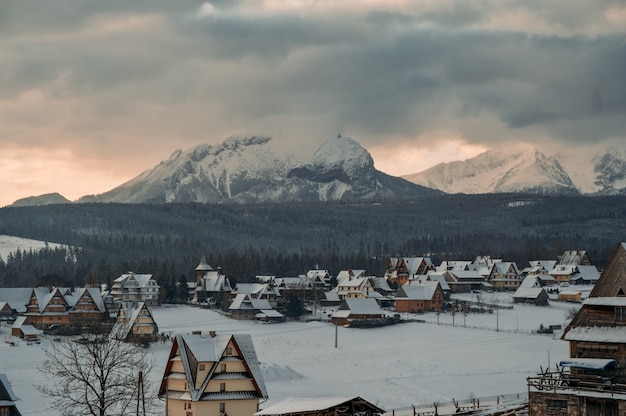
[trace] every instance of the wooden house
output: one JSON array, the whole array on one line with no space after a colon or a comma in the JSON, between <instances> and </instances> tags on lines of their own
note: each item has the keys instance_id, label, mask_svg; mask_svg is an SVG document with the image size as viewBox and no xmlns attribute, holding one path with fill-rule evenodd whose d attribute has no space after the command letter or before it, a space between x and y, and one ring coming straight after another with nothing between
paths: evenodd
<instances>
[{"instance_id":1,"label":"wooden house","mask_svg":"<svg viewBox=\"0 0 626 416\"><path fill-rule=\"evenodd\" d=\"M430 258L426 257L391 257L388 262L387 269L384 276L392 286L398 287L404 285L416 275L423 275L436 269Z\"/></svg>"},{"instance_id":2,"label":"wooden house","mask_svg":"<svg viewBox=\"0 0 626 416\"><path fill-rule=\"evenodd\" d=\"M399 312L418 313L429 311L438 311L442 310L444 303L444 295L440 285L437 281L425 281L421 284L412 285L405 285L399 288L396 294L394 305L394 309Z\"/></svg>"},{"instance_id":3,"label":"wooden house","mask_svg":"<svg viewBox=\"0 0 626 416\"><path fill-rule=\"evenodd\" d=\"M558 295L558 299L559 301L568 302L581 303L582 301L582 291L575 289L569 289L565 290L562 290Z\"/></svg>"},{"instance_id":4,"label":"wooden house","mask_svg":"<svg viewBox=\"0 0 626 416\"><path fill-rule=\"evenodd\" d=\"M512 262L494 262L486 281L489 282L495 291L514 291L518 289L522 281L521 274L518 269L516 263Z\"/></svg>"},{"instance_id":5,"label":"wooden house","mask_svg":"<svg viewBox=\"0 0 626 416\"><path fill-rule=\"evenodd\" d=\"M617 247L591 293L563 333L562 339L569 342L570 358L561 362L557 371L543 371L536 377L528 377L529 403L529 416L563 415L592 416L626 415L626 243L621 243Z\"/></svg>"},{"instance_id":6,"label":"wooden house","mask_svg":"<svg viewBox=\"0 0 626 416\"><path fill-rule=\"evenodd\" d=\"M134 303L122 303L119 310L116 322L111 332L112 336L122 340L139 339L154 339L158 334L158 326L152 315L151 311L144 302Z\"/></svg>"},{"instance_id":7,"label":"wooden house","mask_svg":"<svg viewBox=\"0 0 626 416\"><path fill-rule=\"evenodd\" d=\"M539 306L547 306L549 303L549 298L547 293L537 279L537 275L528 275L523 281L519 288L518 288L513 295L513 303L522 303L533 304Z\"/></svg>"},{"instance_id":8,"label":"wooden house","mask_svg":"<svg viewBox=\"0 0 626 416\"><path fill-rule=\"evenodd\" d=\"M450 288L451 293L469 293L473 291L492 291L493 288L478 271L472 270L450 270L443 273L443 277Z\"/></svg>"},{"instance_id":9,"label":"wooden house","mask_svg":"<svg viewBox=\"0 0 626 416\"><path fill-rule=\"evenodd\" d=\"M66 327L70 326L70 317L69 313L70 305L64 295L68 293L68 289L52 288L33 288L31 294L25 315L27 318L25 324L32 325L40 330L46 329L52 325L56 325Z\"/></svg>"},{"instance_id":10,"label":"wooden house","mask_svg":"<svg viewBox=\"0 0 626 416\"><path fill-rule=\"evenodd\" d=\"M243 293L237 295L232 302L228 309L231 318L241 320L252 320L256 319L268 321L284 320L284 316L277 311L274 310L267 299L259 299L253 298L248 294Z\"/></svg>"},{"instance_id":11,"label":"wooden house","mask_svg":"<svg viewBox=\"0 0 626 416\"><path fill-rule=\"evenodd\" d=\"M22 416L15 403L19 398L15 394L12 389L8 379L5 374L0 374L0 416Z\"/></svg>"},{"instance_id":12,"label":"wooden house","mask_svg":"<svg viewBox=\"0 0 626 416\"><path fill-rule=\"evenodd\" d=\"M375 299L369 298L345 298L341 303L338 309L331 317L331 321L336 325L348 325L355 320L380 320L385 318L385 314L381 309Z\"/></svg>"},{"instance_id":13,"label":"wooden house","mask_svg":"<svg viewBox=\"0 0 626 416\"><path fill-rule=\"evenodd\" d=\"M174 338L158 394L160 398L165 399L165 415L174 416L207 415L251 416L259 410L259 402L268 398L267 391L251 337L246 334L227 335L211 332L208 334L178 335Z\"/></svg>"},{"instance_id":14,"label":"wooden house","mask_svg":"<svg viewBox=\"0 0 626 416\"><path fill-rule=\"evenodd\" d=\"M359 397L319 397L317 398L290 398L272 405L256 413L255 416L316 416L321 415L344 416L373 416L385 414L384 410L366 400Z\"/></svg>"},{"instance_id":15,"label":"wooden house","mask_svg":"<svg viewBox=\"0 0 626 416\"><path fill-rule=\"evenodd\" d=\"M216 308L226 310L231 303L233 289L228 278L222 273L221 268L213 269L208 263L205 256L202 256L201 260L196 269L196 280L195 291L191 299L192 303L201 303L206 302L213 303Z\"/></svg>"}]
</instances>

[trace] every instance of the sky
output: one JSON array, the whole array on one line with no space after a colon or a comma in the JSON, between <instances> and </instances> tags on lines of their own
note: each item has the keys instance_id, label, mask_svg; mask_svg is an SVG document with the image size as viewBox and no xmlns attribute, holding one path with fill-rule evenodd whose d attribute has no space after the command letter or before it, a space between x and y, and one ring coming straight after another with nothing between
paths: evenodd
<instances>
[{"instance_id":1,"label":"sky","mask_svg":"<svg viewBox=\"0 0 626 416\"><path fill-rule=\"evenodd\" d=\"M486 150L519 142L580 153L598 147L625 146L626 136L626 3L622 0L486 0L482 1L454 0L257 0L172 1L4 0L0 6L0 207L27 196L58 192L70 200L110 190L168 158L177 149L186 150L203 143L216 144L235 134L271 135L285 152L310 155L326 140L339 134L353 138L371 152L377 168L394 176L415 173L441 162L468 159Z\"/></svg>"}]
</instances>

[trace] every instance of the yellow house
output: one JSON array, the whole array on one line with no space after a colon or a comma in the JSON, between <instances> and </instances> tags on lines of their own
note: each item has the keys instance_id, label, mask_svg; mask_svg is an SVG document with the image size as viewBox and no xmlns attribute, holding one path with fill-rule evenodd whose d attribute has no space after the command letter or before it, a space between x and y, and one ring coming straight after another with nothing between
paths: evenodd
<instances>
[{"instance_id":1,"label":"yellow house","mask_svg":"<svg viewBox=\"0 0 626 416\"><path fill-rule=\"evenodd\" d=\"M166 416L196 416L207 415L250 416L259 411L260 400L268 398L267 392L251 337L246 334L227 335L217 334L213 331L208 334L178 335L174 340L159 391L159 397L166 399Z\"/></svg>"}]
</instances>

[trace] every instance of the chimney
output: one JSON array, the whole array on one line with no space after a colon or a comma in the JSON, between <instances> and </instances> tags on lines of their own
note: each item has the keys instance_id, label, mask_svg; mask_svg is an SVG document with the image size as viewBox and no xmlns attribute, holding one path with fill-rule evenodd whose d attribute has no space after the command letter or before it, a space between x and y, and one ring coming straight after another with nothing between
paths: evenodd
<instances>
[{"instance_id":1,"label":"chimney","mask_svg":"<svg viewBox=\"0 0 626 416\"><path fill-rule=\"evenodd\" d=\"M213 339L216 335L216 331L212 331L214 330L210 331L209 330L209 334Z\"/></svg>"}]
</instances>

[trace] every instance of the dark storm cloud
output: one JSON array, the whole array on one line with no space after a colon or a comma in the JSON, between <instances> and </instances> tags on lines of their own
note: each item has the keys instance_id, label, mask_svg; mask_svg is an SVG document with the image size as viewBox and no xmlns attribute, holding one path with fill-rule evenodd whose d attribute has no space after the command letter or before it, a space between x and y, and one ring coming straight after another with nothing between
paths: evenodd
<instances>
[{"instance_id":1,"label":"dark storm cloud","mask_svg":"<svg viewBox=\"0 0 626 416\"><path fill-rule=\"evenodd\" d=\"M115 2L61 0L57 3L25 0L0 4L0 48L5 61L0 73L0 102L15 102L27 92L40 89L51 103L70 105L78 116L64 123L64 127L88 137L95 126L111 140L166 141L168 136L193 143L210 138L216 142L234 130L323 139L328 131L346 130L365 144L382 142L388 137L414 138L436 129L455 129L468 139L486 143L502 140L503 131L516 138L548 137L552 140L592 141L624 134L626 56L624 34L613 30L594 34L610 7L619 7L619 2L528 3L513 1L494 3L448 1L411 9L347 6L342 9L267 9L259 2L173 2L167 1ZM506 18L518 16L538 18L537 27L506 29ZM108 24L128 24L118 31ZM50 105L51 118L58 108Z\"/></svg>"}]
</instances>

